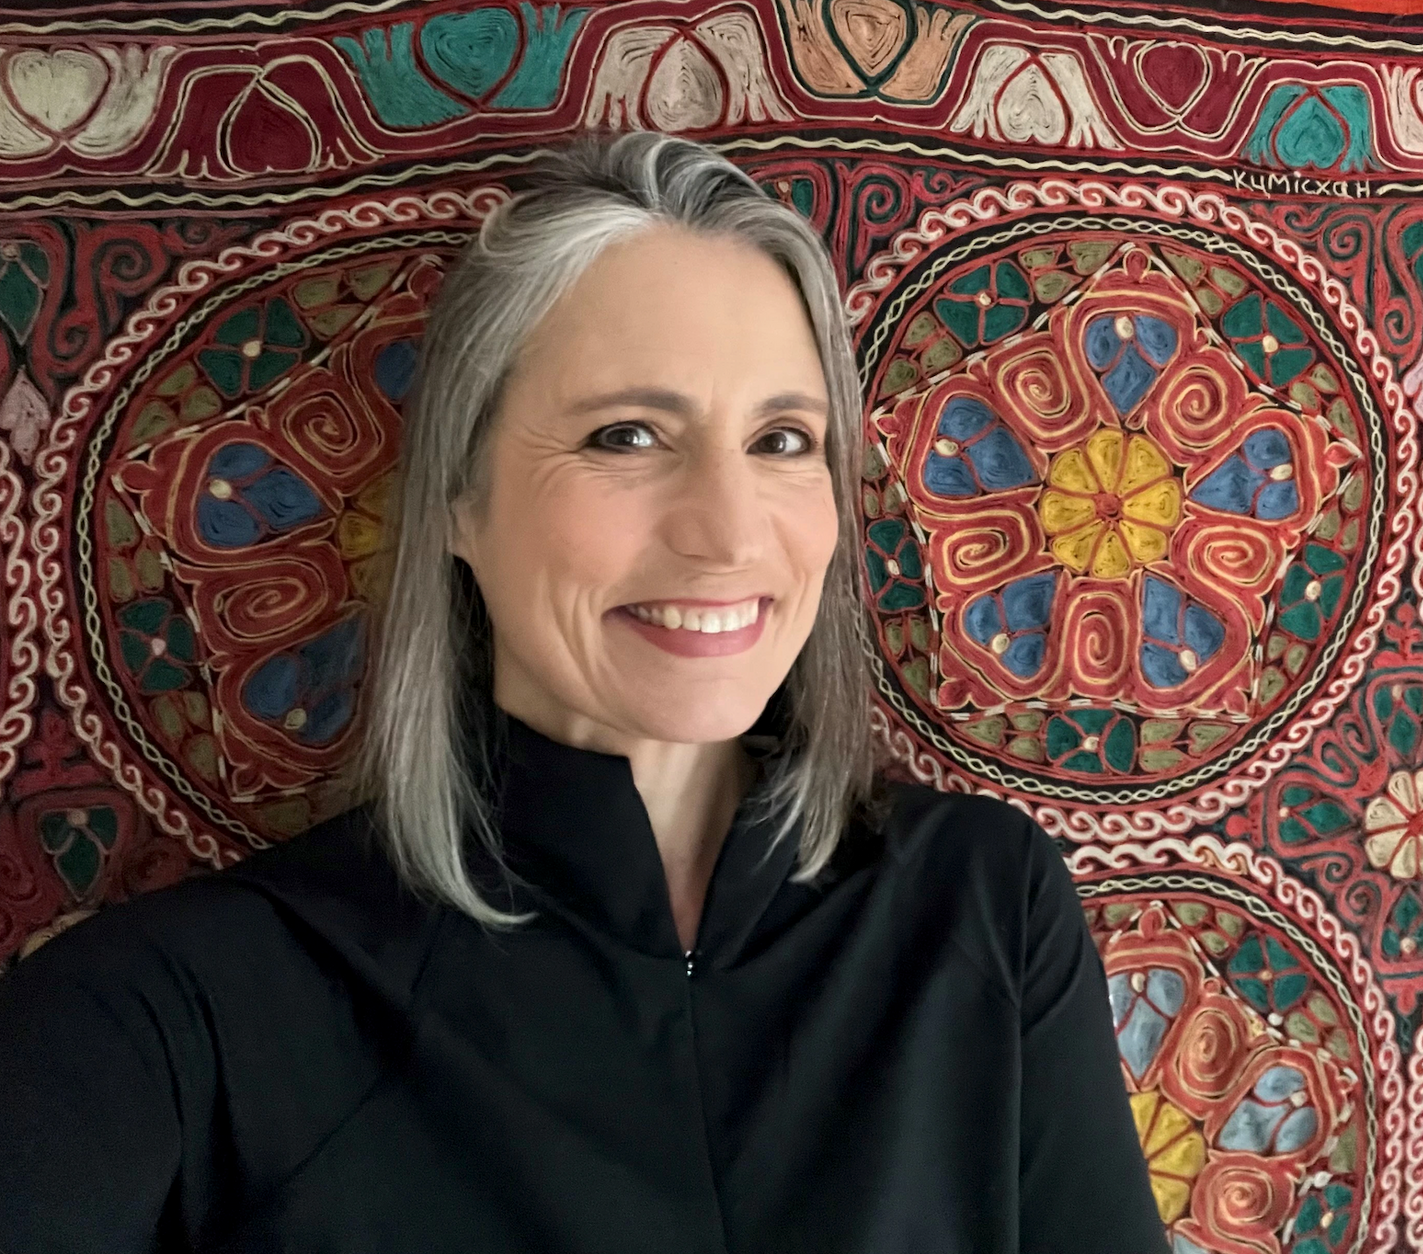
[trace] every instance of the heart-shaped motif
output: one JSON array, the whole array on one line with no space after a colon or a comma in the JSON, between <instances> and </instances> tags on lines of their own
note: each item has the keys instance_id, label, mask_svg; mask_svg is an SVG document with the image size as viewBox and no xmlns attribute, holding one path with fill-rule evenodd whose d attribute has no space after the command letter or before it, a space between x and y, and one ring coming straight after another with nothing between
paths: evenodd
<instances>
[{"instance_id":1,"label":"heart-shaped motif","mask_svg":"<svg viewBox=\"0 0 1423 1254\"><path fill-rule=\"evenodd\" d=\"M490 8L466 13L444 13L431 18L422 28L420 36L421 52L434 74L443 82L469 96L480 97L503 78L514 58L519 42L518 24L508 11Z\"/></svg>"},{"instance_id":2,"label":"heart-shaped motif","mask_svg":"<svg viewBox=\"0 0 1423 1254\"><path fill-rule=\"evenodd\" d=\"M1194 101L1208 78L1209 66L1204 54L1196 46L1183 43L1158 43L1147 49L1140 58L1139 69L1142 83L1166 110L1179 115Z\"/></svg>"},{"instance_id":3,"label":"heart-shaped motif","mask_svg":"<svg viewBox=\"0 0 1423 1254\"><path fill-rule=\"evenodd\" d=\"M725 100L721 76L700 47L689 39L683 38L672 43L663 54L647 83L645 109L648 120L655 128L671 133L714 126L722 116Z\"/></svg>"},{"instance_id":4,"label":"heart-shaped motif","mask_svg":"<svg viewBox=\"0 0 1423 1254\"><path fill-rule=\"evenodd\" d=\"M227 115L225 129L229 158L235 168L246 173L264 174L270 171L301 172L311 169L316 156L312 125L308 119L296 113L283 97L266 83L260 80L246 89Z\"/></svg>"},{"instance_id":5,"label":"heart-shaped motif","mask_svg":"<svg viewBox=\"0 0 1423 1254\"><path fill-rule=\"evenodd\" d=\"M1029 61L1006 85L997 103L997 118L1003 134L1011 142L1055 145L1062 141L1067 131L1067 118L1060 98L1041 66Z\"/></svg>"},{"instance_id":6,"label":"heart-shaped motif","mask_svg":"<svg viewBox=\"0 0 1423 1254\"><path fill-rule=\"evenodd\" d=\"M52 133L64 134L90 115L108 85L109 74L103 60L84 50L61 48L47 52L28 48L17 53L7 62L7 78L16 103L29 118Z\"/></svg>"},{"instance_id":7,"label":"heart-shaped motif","mask_svg":"<svg viewBox=\"0 0 1423 1254\"><path fill-rule=\"evenodd\" d=\"M1278 128L1275 139L1275 148L1281 161L1293 169L1316 168L1324 171L1332 168L1344 153L1349 138L1340 116L1326 105L1323 99L1316 95L1309 95L1292 110Z\"/></svg>"}]
</instances>

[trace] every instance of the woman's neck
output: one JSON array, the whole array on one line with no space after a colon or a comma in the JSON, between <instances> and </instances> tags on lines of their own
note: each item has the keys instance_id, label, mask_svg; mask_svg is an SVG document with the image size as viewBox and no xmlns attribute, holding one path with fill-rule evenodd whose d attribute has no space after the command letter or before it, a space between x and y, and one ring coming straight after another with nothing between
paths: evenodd
<instances>
[{"instance_id":1,"label":"woman's neck","mask_svg":"<svg viewBox=\"0 0 1423 1254\"><path fill-rule=\"evenodd\" d=\"M738 740L700 745L666 745L667 749L693 752L674 753L647 752L629 756L634 780L645 805L663 864L677 932L684 950L692 950L713 869L736 809L754 779L755 767Z\"/></svg>"},{"instance_id":2,"label":"woman's neck","mask_svg":"<svg viewBox=\"0 0 1423 1254\"><path fill-rule=\"evenodd\" d=\"M625 756L629 760L633 780L642 799L662 861L677 933L684 950L692 950L713 869L737 808L754 781L756 766L738 739L705 743L685 743L624 737L583 716L525 707L527 703L496 701L502 708L542 734L574 747Z\"/></svg>"}]
</instances>

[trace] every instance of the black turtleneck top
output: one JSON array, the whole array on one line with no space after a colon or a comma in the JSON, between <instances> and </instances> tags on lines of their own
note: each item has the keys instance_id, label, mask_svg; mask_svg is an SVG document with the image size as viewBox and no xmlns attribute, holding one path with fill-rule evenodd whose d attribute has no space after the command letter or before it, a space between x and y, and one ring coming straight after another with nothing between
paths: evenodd
<instances>
[{"instance_id":1,"label":"black turtleneck top","mask_svg":"<svg viewBox=\"0 0 1423 1254\"><path fill-rule=\"evenodd\" d=\"M499 904L538 910L535 923L491 933L458 911L422 903L402 888L359 808L232 866L110 907L53 938L0 980L0 1250L5 1254L198 1250L343 1254L1164 1254L1167 1249L1119 1068L1104 971L1061 854L1049 837L1012 807L895 783L887 819L852 824L827 871L811 884L793 884L794 841L767 850L768 827L741 804L715 865L693 953L679 946L659 852L627 758L564 746L507 717L502 829L509 862L529 883Z\"/></svg>"}]
</instances>

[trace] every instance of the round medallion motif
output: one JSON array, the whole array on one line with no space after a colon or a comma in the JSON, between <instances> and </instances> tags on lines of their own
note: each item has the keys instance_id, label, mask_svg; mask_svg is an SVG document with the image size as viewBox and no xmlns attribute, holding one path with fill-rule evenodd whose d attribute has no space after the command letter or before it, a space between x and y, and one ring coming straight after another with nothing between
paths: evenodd
<instances>
[{"instance_id":1,"label":"round medallion motif","mask_svg":"<svg viewBox=\"0 0 1423 1254\"><path fill-rule=\"evenodd\" d=\"M429 299L476 216L473 202L447 195L420 207L429 224L412 230L412 202L325 215L319 223L298 222L188 273L186 285L159 290L109 356L127 364L136 342L145 351L128 369L102 363L71 399L67 427L79 427L78 449L49 502L56 511L70 510L82 656L66 655L67 668L87 667L92 679L60 689L75 707L102 698L102 720L81 720L101 752L118 757L161 824L211 862L233 860L246 848L291 835L352 803L346 768L366 669L367 605L388 576L381 529L399 442L399 403L410 383ZM56 424L56 442L75 435Z\"/></svg>"},{"instance_id":2,"label":"round medallion motif","mask_svg":"<svg viewBox=\"0 0 1423 1254\"><path fill-rule=\"evenodd\" d=\"M1093 807L1191 801L1193 817L1215 817L1269 778L1271 746L1308 733L1356 678L1386 600L1395 594L1403 550L1384 541L1413 527L1390 474L1414 449L1412 419L1396 393L1386 402L1340 327L1349 321L1310 294L1281 262L1221 227L1083 212L998 220L978 207L976 219L952 207L902 240L850 299L861 324L861 357L871 401L863 496L867 583L877 621L881 694L901 721L972 784Z\"/></svg>"},{"instance_id":3,"label":"round medallion motif","mask_svg":"<svg viewBox=\"0 0 1423 1254\"><path fill-rule=\"evenodd\" d=\"M1359 1251L1393 1233L1397 1202L1392 1186L1402 1153L1397 1121L1402 1095L1398 1048L1380 990L1363 965L1349 962L1354 943L1310 891L1282 874L1278 864L1236 846L1228 851L1206 837L1188 847L1175 840L1139 852L1142 866L1122 857L1112 872L1100 850L1083 850L1073 859L1087 918L1103 960L1122 1070L1157 1205L1177 1254L1211 1251ZM1169 872L1152 869L1164 859L1174 864Z\"/></svg>"}]
</instances>

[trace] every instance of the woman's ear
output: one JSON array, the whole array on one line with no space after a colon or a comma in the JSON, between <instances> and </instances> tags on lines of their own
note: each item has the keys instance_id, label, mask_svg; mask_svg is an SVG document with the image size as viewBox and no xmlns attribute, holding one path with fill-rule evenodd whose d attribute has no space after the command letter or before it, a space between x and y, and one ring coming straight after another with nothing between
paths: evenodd
<instances>
[{"instance_id":1,"label":"woman's ear","mask_svg":"<svg viewBox=\"0 0 1423 1254\"><path fill-rule=\"evenodd\" d=\"M467 497L456 500L447 511L446 549L453 556L460 558L474 571L478 570L478 552L476 519L472 504Z\"/></svg>"}]
</instances>

